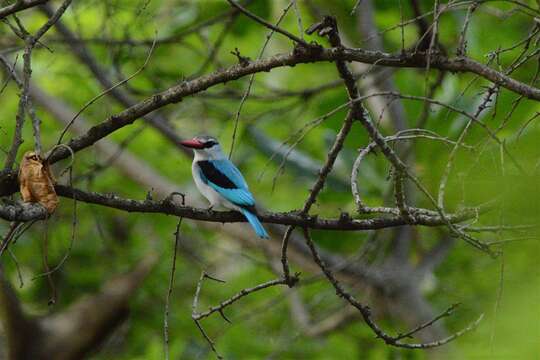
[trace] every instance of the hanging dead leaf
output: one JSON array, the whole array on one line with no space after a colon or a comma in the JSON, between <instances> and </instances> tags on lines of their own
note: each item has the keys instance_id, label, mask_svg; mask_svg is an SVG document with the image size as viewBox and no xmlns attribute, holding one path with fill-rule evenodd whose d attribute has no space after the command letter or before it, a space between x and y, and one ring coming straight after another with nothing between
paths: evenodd
<instances>
[{"instance_id":1,"label":"hanging dead leaf","mask_svg":"<svg viewBox=\"0 0 540 360\"><path fill-rule=\"evenodd\" d=\"M46 208L50 215L54 212L58 204L58 198L54 188L54 179L50 170L48 163L43 160L40 156L33 151L29 151L24 154L19 171L19 182L21 195L24 202L38 202Z\"/></svg>"}]
</instances>

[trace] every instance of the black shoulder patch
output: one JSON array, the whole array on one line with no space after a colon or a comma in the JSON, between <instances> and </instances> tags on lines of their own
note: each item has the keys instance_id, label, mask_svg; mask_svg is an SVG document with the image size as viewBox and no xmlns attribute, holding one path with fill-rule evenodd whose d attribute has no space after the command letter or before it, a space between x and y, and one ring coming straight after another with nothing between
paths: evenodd
<instances>
[{"instance_id":1,"label":"black shoulder patch","mask_svg":"<svg viewBox=\"0 0 540 360\"><path fill-rule=\"evenodd\" d=\"M234 189L238 187L228 178L213 165L211 161L203 160L205 161L198 161L197 164L200 168L203 176L206 180L211 182L222 188L229 189Z\"/></svg>"}]
</instances>

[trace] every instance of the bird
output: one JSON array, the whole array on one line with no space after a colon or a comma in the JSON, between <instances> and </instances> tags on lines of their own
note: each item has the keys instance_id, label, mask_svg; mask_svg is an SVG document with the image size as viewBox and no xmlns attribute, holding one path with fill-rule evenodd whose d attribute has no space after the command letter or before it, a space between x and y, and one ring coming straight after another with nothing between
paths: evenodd
<instances>
[{"instance_id":1,"label":"bird","mask_svg":"<svg viewBox=\"0 0 540 360\"><path fill-rule=\"evenodd\" d=\"M205 135L201 135L188 140L180 141L183 146L193 149L194 155L192 166L192 173L196 186L201 194L209 201L210 205L209 209L220 206L242 213L251 226L254 230L258 237L265 239L270 237L258 218L255 206L255 200L244 178L238 168L225 156L217 139L213 137Z\"/></svg>"}]
</instances>

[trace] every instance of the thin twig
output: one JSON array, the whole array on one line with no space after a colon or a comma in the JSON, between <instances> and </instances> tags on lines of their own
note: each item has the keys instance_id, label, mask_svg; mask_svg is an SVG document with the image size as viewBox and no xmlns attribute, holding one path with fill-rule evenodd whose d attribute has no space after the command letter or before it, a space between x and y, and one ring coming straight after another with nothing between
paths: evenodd
<instances>
[{"instance_id":1,"label":"thin twig","mask_svg":"<svg viewBox=\"0 0 540 360\"><path fill-rule=\"evenodd\" d=\"M23 73L22 86L18 109L16 117L16 126L12 144L10 149L6 158L4 169L11 170L15 162L19 148L22 143L22 130L29 101L29 94L30 80L32 72L31 61L32 52L35 46L43 35L58 21L73 0L65 0L62 4L43 26L39 28L35 35L30 35L23 27L16 17L17 24L22 28L19 35L23 36L25 43L25 47L23 57ZM40 151L41 147L39 125L40 125L37 116L33 122L34 128L34 136L36 144L36 151Z\"/></svg>"},{"instance_id":2,"label":"thin twig","mask_svg":"<svg viewBox=\"0 0 540 360\"><path fill-rule=\"evenodd\" d=\"M237 111L235 116L233 132L231 141L231 145L228 157L231 159L234 148L236 137L240 116L243 106L250 94L253 83L255 77L255 73L250 76L248 86L242 97ZM258 55L257 60L261 59L271 38L275 31L275 29L271 29L271 31L267 34L266 39ZM279 25L293 4L291 1L288 6L283 10L281 15L276 22L276 27Z\"/></svg>"},{"instance_id":3,"label":"thin twig","mask_svg":"<svg viewBox=\"0 0 540 360\"><path fill-rule=\"evenodd\" d=\"M233 296L228 299L223 301L218 305L210 307L207 311L199 313L200 312L196 312L191 315L194 320L200 320L205 318L211 315L216 312L221 312L227 307L231 305L239 300L244 297L252 293L271 287L278 285L286 285L286 280L282 278L279 279L271 280L253 287L243 289L239 292ZM207 274L206 278L210 278Z\"/></svg>"},{"instance_id":4,"label":"thin twig","mask_svg":"<svg viewBox=\"0 0 540 360\"><path fill-rule=\"evenodd\" d=\"M55 283L52 277L52 273L49 267L48 260L48 254L49 232L48 219L44 223L44 231L43 235L44 237L42 243L42 259L44 268L47 279L48 284L51 292L48 303L49 306L55 305L57 300L57 291Z\"/></svg>"},{"instance_id":5,"label":"thin twig","mask_svg":"<svg viewBox=\"0 0 540 360\"><path fill-rule=\"evenodd\" d=\"M475 11L478 6L478 2L473 2L468 8L464 23L462 29L460 33L458 44L456 52L456 56L465 56L466 54L467 47L466 34L468 29L469 23L472 17L473 12Z\"/></svg>"},{"instance_id":6,"label":"thin twig","mask_svg":"<svg viewBox=\"0 0 540 360\"><path fill-rule=\"evenodd\" d=\"M299 38L293 34L270 23L256 15L252 13L239 4L233 0L227 0L231 6L235 7L244 14L255 21L276 32L277 32L302 45L305 47L310 47L311 45L303 40L304 39Z\"/></svg>"},{"instance_id":7,"label":"thin twig","mask_svg":"<svg viewBox=\"0 0 540 360\"><path fill-rule=\"evenodd\" d=\"M87 102L75 115L71 120L64 128L61 133L57 142L57 146L61 143L64 136L69 129L79 116L90 106L99 99L112 91L117 88L128 82L142 72L146 67L152 55L155 48L157 37L157 30L155 33L154 40L152 44L145 60L142 66L136 71L128 77L109 88L103 91Z\"/></svg>"},{"instance_id":8,"label":"thin twig","mask_svg":"<svg viewBox=\"0 0 540 360\"><path fill-rule=\"evenodd\" d=\"M399 341L400 337L393 337L382 330L372 319L371 309L367 306L362 304L351 294L345 290L335 277L331 271L321 258L310 235L309 230L304 228L304 236L313 258L315 262L321 269L336 291L337 295L345 300L359 311L366 324L373 330L373 332L387 344L392 346L411 349L424 349L438 347L447 343L461 336L467 332L475 328L483 318L483 314L474 322L465 328L444 339L427 343L404 343ZM429 322L432 324L435 320Z\"/></svg>"},{"instance_id":9,"label":"thin twig","mask_svg":"<svg viewBox=\"0 0 540 360\"><path fill-rule=\"evenodd\" d=\"M218 351L213 340L209 336L204 329L200 323L200 320L193 317L197 314L198 303L202 286L203 281L207 278L211 279L216 280L216 279L210 276L204 271L202 271L197 286L192 306L192 318L196 325L199 330L203 336L210 346L212 350L218 359L223 359L223 358Z\"/></svg>"},{"instance_id":10,"label":"thin twig","mask_svg":"<svg viewBox=\"0 0 540 360\"><path fill-rule=\"evenodd\" d=\"M69 257L73 248L73 245L75 241L77 225L77 198L75 193L73 199L72 217L72 221L70 242L67 250L63 257L60 261L53 269L40 274L32 278L33 281L43 276L48 276L52 274L61 268L65 263ZM69 168L69 183L71 187L73 183L73 163Z\"/></svg>"},{"instance_id":11,"label":"thin twig","mask_svg":"<svg viewBox=\"0 0 540 360\"><path fill-rule=\"evenodd\" d=\"M452 315L455 310L459 305L460 307L460 303L457 303L452 305L443 312L432 319L422 324L406 333L398 335L395 340L400 340L405 338L409 338L416 333L432 325L439 320L445 317Z\"/></svg>"},{"instance_id":12,"label":"thin twig","mask_svg":"<svg viewBox=\"0 0 540 360\"><path fill-rule=\"evenodd\" d=\"M169 358L169 314L170 300L174 285L174 279L176 267L176 262L178 250L180 239L180 228L183 218L180 217L176 227L175 234L174 232L175 237L172 262L168 289L166 299L165 305L164 324L164 346L165 358L168 360Z\"/></svg>"}]
</instances>

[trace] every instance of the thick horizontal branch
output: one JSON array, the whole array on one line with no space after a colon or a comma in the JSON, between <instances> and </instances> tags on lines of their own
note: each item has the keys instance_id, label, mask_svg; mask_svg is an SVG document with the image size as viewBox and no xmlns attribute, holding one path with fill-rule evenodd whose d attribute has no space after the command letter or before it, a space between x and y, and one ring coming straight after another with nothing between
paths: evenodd
<instances>
[{"instance_id":1,"label":"thick horizontal branch","mask_svg":"<svg viewBox=\"0 0 540 360\"><path fill-rule=\"evenodd\" d=\"M6 204L0 204L0 218L9 221L19 221L24 222L28 221L46 219L47 217L47 211L44 207L37 203L10 203Z\"/></svg>"},{"instance_id":2,"label":"thick horizontal branch","mask_svg":"<svg viewBox=\"0 0 540 360\"><path fill-rule=\"evenodd\" d=\"M61 185L57 185L56 190L59 196L78 199L76 201L99 205L129 212L148 213L158 213L202 221L225 223L245 222L245 218L240 213L232 211L216 211L189 207L175 204L170 197L160 201L143 200L143 201L121 198L113 194L103 194L92 192L87 192ZM296 211L290 212L260 213L259 217L262 222L285 225L290 225L315 229L355 231L353 230L369 230L408 225L440 226L445 224L444 220L434 212L411 208L411 219L408 220L400 216L381 217L368 219L354 219L344 212L340 218L333 219L321 218L317 216L303 215ZM0 205L0 218L10 221L27 221L46 218L47 214L44 208L37 204L14 204ZM475 217L479 209L468 209L448 216L449 220L456 223Z\"/></svg>"},{"instance_id":3,"label":"thick horizontal branch","mask_svg":"<svg viewBox=\"0 0 540 360\"><path fill-rule=\"evenodd\" d=\"M311 47L307 48L297 46L292 53L277 55L267 59L252 61L247 64L239 64L177 85L144 100L111 117L90 129L87 133L70 141L68 145L75 151L88 147L104 137L155 110L168 104L180 102L184 97L201 92L213 86L235 80L250 74L269 71L275 68L313 62L343 60L374 64L381 66L423 68L427 63L425 54L420 53L409 55L396 55L375 51L371 51L360 49ZM469 72L477 74L498 85L532 99L540 100L540 89L534 88L507 76L475 61L464 57L454 59L450 59L440 55L432 55L430 64L431 68L454 72ZM68 157L70 152L61 147L51 158L52 162Z\"/></svg>"},{"instance_id":4,"label":"thick horizontal branch","mask_svg":"<svg viewBox=\"0 0 540 360\"><path fill-rule=\"evenodd\" d=\"M157 109L164 106L181 101L185 97L198 93L218 84L223 84L250 74L267 71L275 68L313 62L343 60L374 64L381 66L422 68L426 66L426 55L420 53L409 55L396 55L375 51L371 51L360 49L311 47L307 48L297 47L292 53L279 55L266 59L252 61L247 64L240 64L179 84L142 101L111 117L93 127L85 134L71 140L68 144L71 149L76 152L92 145L101 139ZM540 100L540 90L513 79L473 60L464 57L451 59L438 55L432 55L430 64L431 68L456 72L471 72L479 75L499 85L529 98ZM13 174L0 174L0 196L8 195L14 192L16 188ZM58 148L50 159L52 163L71 155L66 148Z\"/></svg>"}]
</instances>

